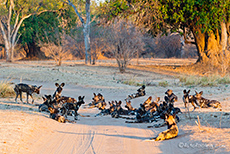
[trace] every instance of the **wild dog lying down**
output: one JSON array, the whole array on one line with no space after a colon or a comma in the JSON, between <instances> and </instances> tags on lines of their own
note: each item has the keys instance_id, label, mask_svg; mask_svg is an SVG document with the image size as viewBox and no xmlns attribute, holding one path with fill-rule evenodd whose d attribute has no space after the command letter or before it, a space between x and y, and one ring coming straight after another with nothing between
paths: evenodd
<instances>
[{"instance_id":1,"label":"wild dog lying down","mask_svg":"<svg viewBox=\"0 0 230 154\"><path fill-rule=\"evenodd\" d=\"M97 94L97 95L94 93L93 92L94 97L92 98L92 102L84 106L84 108L92 108L96 107L97 104L101 102L102 104L104 102L105 104L105 100L102 94L100 93Z\"/></svg>"},{"instance_id":2,"label":"wild dog lying down","mask_svg":"<svg viewBox=\"0 0 230 154\"><path fill-rule=\"evenodd\" d=\"M112 112L111 113L111 117L114 118L119 118L121 114L122 115L129 115L129 111L127 110L125 110L121 107L122 101L117 101L119 102L115 101L114 111Z\"/></svg>"},{"instance_id":3,"label":"wild dog lying down","mask_svg":"<svg viewBox=\"0 0 230 154\"><path fill-rule=\"evenodd\" d=\"M77 120L77 116L81 114L78 114L77 112L79 109L81 105L85 103L84 101L84 97L86 96L81 97L80 95L78 98L78 102L74 103L67 103L63 104L63 107L61 108L61 112L63 116L65 116L66 119L67 117L68 112L73 111L74 111L75 120ZM82 114L81 116L83 116Z\"/></svg>"},{"instance_id":4,"label":"wild dog lying down","mask_svg":"<svg viewBox=\"0 0 230 154\"><path fill-rule=\"evenodd\" d=\"M142 105L141 103L139 108L135 110L135 114L136 116L134 120L136 121L126 121L126 123L137 123L150 122L154 119L153 115L154 111L155 113L158 105L158 101L160 100L159 96L155 101L151 102L152 98L151 95ZM126 119L130 119L132 118L128 118Z\"/></svg>"},{"instance_id":5,"label":"wild dog lying down","mask_svg":"<svg viewBox=\"0 0 230 154\"><path fill-rule=\"evenodd\" d=\"M106 107L106 103L105 102L101 102L96 105L96 107L100 110L102 111L94 116L96 117L99 116L103 116L111 114L113 111L114 113L115 107L115 103L113 100L112 102L108 102L110 106L108 109L104 108Z\"/></svg>"},{"instance_id":6,"label":"wild dog lying down","mask_svg":"<svg viewBox=\"0 0 230 154\"><path fill-rule=\"evenodd\" d=\"M166 113L165 117L168 128L168 129L158 134L157 137L152 138L149 140L153 140L157 141L161 140L165 140L173 138L177 136L179 132L179 130L175 121L175 115L167 115Z\"/></svg>"},{"instance_id":7,"label":"wild dog lying down","mask_svg":"<svg viewBox=\"0 0 230 154\"><path fill-rule=\"evenodd\" d=\"M183 91L184 96L183 94L183 98L182 98L186 109L187 108L188 110L188 105L187 107L188 103L191 103L192 104L194 108L193 111L197 108L198 108L199 104L198 106L196 99L194 95L189 95L190 91L189 89L187 92L185 88Z\"/></svg>"},{"instance_id":8,"label":"wild dog lying down","mask_svg":"<svg viewBox=\"0 0 230 154\"><path fill-rule=\"evenodd\" d=\"M32 105L34 102L34 98L33 100L32 94L35 93L39 94L40 93L40 89L42 86L42 85L38 87L35 85L30 85L21 83L16 85L15 86L14 90L16 94L15 101L17 104L17 99L18 95L20 95L20 99L23 104L22 97L22 92L25 92L27 95L27 103L29 103L28 101L28 97L31 96L32 100Z\"/></svg>"},{"instance_id":9,"label":"wild dog lying down","mask_svg":"<svg viewBox=\"0 0 230 154\"><path fill-rule=\"evenodd\" d=\"M39 105L39 110L40 112L43 111L49 112L48 107L50 107L55 108L53 107L57 105L57 104L55 99L50 95L43 95L46 97L42 97L44 101L44 103Z\"/></svg>"},{"instance_id":10,"label":"wild dog lying down","mask_svg":"<svg viewBox=\"0 0 230 154\"><path fill-rule=\"evenodd\" d=\"M59 112L59 110L51 107L48 107L48 109L50 113L50 118L51 118L58 121L58 122L63 123L67 122L76 123L73 121L71 121L65 118L65 117L58 114Z\"/></svg>"},{"instance_id":11,"label":"wild dog lying down","mask_svg":"<svg viewBox=\"0 0 230 154\"><path fill-rule=\"evenodd\" d=\"M195 90L196 95L195 93L195 97L201 108L209 108L207 107L220 108L218 109L222 110L222 107L219 101L215 100L209 100L205 98L202 97L203 91L200 91L198 94Z\"/></svg>"},{"instance_id":12,"label":"wild dog lying down","mask_svg":"<svg viewBox=\"0 0 230 154\"><path fill-rule=\"evenodd\" d=\"M145 94L145 85L141 85L143 86L141 87L136 91L138 92L130 95L128 95L128 96L125 100L125 101L129 101L130 100L138 97L145 96L146 92Z\"/></svg>"},{"instance_id":13,"label":"wild dog lying down","mask_svg":"<svg viewBox=\"0 0 230 154\"><path fill-rule=\"evenodd\" d=\"M56 100L57 103L59 108L63 108L61 107L66 103L75 103L78 101L74 98L65 96L62 96Z\"/></svg>"}]
</instances>

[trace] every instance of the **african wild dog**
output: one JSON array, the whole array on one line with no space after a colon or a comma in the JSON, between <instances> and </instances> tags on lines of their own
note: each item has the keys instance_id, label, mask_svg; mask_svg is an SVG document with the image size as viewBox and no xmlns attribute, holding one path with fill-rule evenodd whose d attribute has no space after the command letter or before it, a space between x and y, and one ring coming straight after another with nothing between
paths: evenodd
<instances>
[{"instance_id":1,"label":"african wild dog","mask_svg":"<svg viewBox=\"0 0 230 154\"><path fill-rule=\"evenodd\" d=\"M48 107L50 107L54 108L57 104L56 100L50 95L43 95L46 97L42 97L44 101L45 102L41 104L40 103L39 108L40 113L41 111L45 111L48 112L48 110L49 112Z\"/></svg>"},{"instance_id":2,"label":"african wild dog","mask_svg":"<svg viewBox=\"0 0 230 154\"><path fill-rule=\"evenodd\" d=\"M101 103L105 102L105 100L102 94L100 93L97 94L97 96L94 92L93 95L95 96L92 98L92 102L84 106L84 108L92 108L96 107L97 104L101 102L103 102Z\"/></svg>"},{"instance_id":3,"label":"african wild dog","mask_svg":"<svg viewBox=\"0 0 230 154\"><path fill-rule=\"evenodd\" d=\"M78 98L78 102L74 103L70 103L68 102L64 104L63 105L61 109L61 111L62 115L66 117L67 119L67 116L68 112L73 111L74 111L74 117L75 115L74 119L77 120L77 116L81 114L79 114L77 113L81 105L85 103L84 101L84 97L86 96L81 97L80 95Z\"/></svg>"},{"instance_id":4,"label":"african wild dog","mask_svg":"<svg viewBox=\"0 0 230 154\"><path fill-rule=\"evenodd\" d=\"M66 103L75 103L78 101L74 98L65 96L62 96L56 100L59 108L60 108Z\"/></svg>"},{"instance_id":5,"label":"african wild dog","mask_svg":"<svg viewBox=\"0 0 230 154\"><path fill-rule=\"evenodd\" d=\"M222 107L219 101L215 100L209 100L205 98L202 97L203 91L200 91L198 94L195 90L196 95L195 93L195 97L201 108L209 108L207 107L220 108L218 109L222 110Z\"/></svg>"},{"instance_id":6,"label":"african wild dog","mask_svg":"<svg viewBox=\"0 0 230 154\"><path fill-rule=\"evenodd\" d=\"M61 97L61 93L63 89L63 88L65 85L65 83L61 83L60 85L57 83L55 83L55 85L57 88L55 91L53 95L53 98L57 100L58 99Z\"/></svg>"},{"instance_id":7,"label":"african wild dog","mask_svg":"<svg viewBox=\"0 0 230 154\"><path fill-rule=\"evenodd\" d=\"M156 141L169 139L173 138L177 136L179 132L179 130L175 121L175 114L173 115L167 115L166 113L165 117L168 128L168 129L158 134L158 136L154 138L149 139L151 140L155 140Z\"/></svg>"},{"instance_id":8,"label":"african wild dog","mask_svg":"<svg viewBox=\"0 0 230 154\"><path fill-rule=\"evenodd\" d=\"M169 104L175 104L173 103L177 101L177 97L173 92L171 89L168 89L165 93L167 96L164 97L165 101Z\"/></svg>"},{"instance_id":9,"label":"african wild dog","mask_svg":"<svg viewBox=\"0 0 230 154\"><path fill-rule=\"evenodd\" d=\"M66 121L65 117L58 114L59 112L59 110L51 107L48 107L48 109L50 113L50 118L54 119L55 120L56 120L61 123L65 123Z\"/></svg>"},{"instance_id":10,"label":"african wild dog","mask_svg":"<svg viewBox=\"0 0 230 154\"><path fill-rule=\"evenodd\" d=\"M21 83L16 85L15 86L14 90L16 94L15 102L17 103L17 99L18 95L20 95L20 99L23 104L22 97L22 92L25 92L27 95L27 103L29 103L28 101L28 97L31 96L32 100L32 105L34 102L34 98L33 100L32 94L35 93L39 94L40 93L40 89L42 86L42 85L38 87L35 85L30 85Z\"/></svg>"},{"instance_id":11,"label":"african wild dog","mask_svg":"<svg viewBox=\"0 0 230 154\"><path fill-rule=\"evenodd\" d=\"M96 117L99 116L103 116L108 115L114 112L115 108L115 106L116 106L114 101L110 102L108 102L110 106L110 107L106 109L105 106L106 108L106 103L104 102L100 102L95 106L100 110L102 111L94 116Z\"/></svg>"},{"instance_id":12,"label":"african wild dog","mask_svg":"<svg viewBox=\"0 0 230 154\"><path fill-rule=\"evenodd\" d=\"M138 97L145 96L146 92L145 94L145 85L141 85L143 86L141 87L137 90L137 93L132 94L128 95L128 96L125 100L125 101L129 101L130 100Z\"/></svg>"},{"instance_id":13,"label":"african wild dog","mask_svg":"<svg viewBox=\"0 0 230 154\"><path fill-rule=\"evenodd\" d=\"M126 107L128 110L129 111L136 111L137 109L132 107L131 103L130 99L129 101L126 101L125 109Z\"/></svg>"},{"instance_id":14,"label":"african wild dog","mask_svg":"<svg viewBox=\"0 0 230 154\"><path fill-rule=\"evenodd\" d=\"M189 89L187 92L185 88L183 91L184 95L183 96L183 101L186 109L187 108L188 110L188 105L187 107L188 103L191 103L192 104L194 108L193 111L197 108L198 108L199 104L198 106L196 99L194 95L189 95L190 91Z\"/></svg>"},{"instance_id":15,"label":"african wild dog","mask_svg":"<svg viewBox=\"0 0 230 154\"><path fill-rule=\"evenodd\" d=\"M50 118L51 118L58 121L58 122L63 123L68 122L75 123L75 121L73 121L66 119L63 115L62 117L59 113L59 110L55 108L49 107L48 108L48 109L50 113Z\"/></svg>"}]
</instances>

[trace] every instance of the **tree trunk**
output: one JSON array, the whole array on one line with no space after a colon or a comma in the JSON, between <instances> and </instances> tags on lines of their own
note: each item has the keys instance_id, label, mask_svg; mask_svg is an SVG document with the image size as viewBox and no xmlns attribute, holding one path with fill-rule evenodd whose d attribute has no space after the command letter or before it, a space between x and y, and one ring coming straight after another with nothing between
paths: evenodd
<instances>
[{"instance_id":1,"label":"tree trunk","mask_svg":"<svg viewBox=\"0 0 230 154\"><path fill-rule=\"evenodd\" d=\"M25 52L26 50L26 59L46 59L46 58L45 54L41 51L39 46L36 45L35 41L30 42L32 43L27 43L24 47Z\"/></svg>"},{"instance_id":2,"label":"tree trunk","mask_svg":"<svg viewBox=\"0 0 230 154\"><path fill-rule=\"evenodd\" d=\"M208 63L214 65L218 65L219 61L219 59L218 59L221 53L223 53L221 49L222 49L222 43L220 40L220 38L218 30L216 30L216 34L215 36L214 32L206 33L202 33L201 28L200 26L194 26L192 30L195 39L198 55L197 63ZM222 31L221 33L223 33ZM226 41L225 42L226 44Z\"/></svg>"},{"instance_id":3,"label":"tree trunk","mask_svg":"<svg viewBox=\"0 0 230 154\"><path fill-rule=\"evenodd\" d=\"M88 62L89 61L91 65L91 58L90 43L90 0L86 0L86 4L85 8L86 12L86 20L85 24L83 24L84 31L84 35L85 49L85 61L86 65Z\"/></svg>"}]
</instances>

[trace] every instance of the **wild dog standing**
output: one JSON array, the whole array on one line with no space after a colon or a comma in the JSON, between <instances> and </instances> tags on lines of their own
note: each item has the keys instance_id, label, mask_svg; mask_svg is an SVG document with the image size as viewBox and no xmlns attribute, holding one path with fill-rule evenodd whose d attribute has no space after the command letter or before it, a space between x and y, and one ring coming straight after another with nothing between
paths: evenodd
<instances>
[{"instance_id":1,"label":"wild dog standing","mask_svg":"<svg viewBox=\"0 0 230 154\"><path fill-rule=\"evenodd\" d=\"M167 122L168 129L158 134L158 136L154 138L149 139L151 140L155 140L156 141L169 139L173 138L177 136L179 132L179 130L175 121L175 114L173 115L167 115L166 113L165 117L166 115L166 124Z\"/></svg>"},{"instance_id":2,"label":"wild dog standing","mask_svg":"<svg viewBox=\"0 0 230 154\"><path fill-rule=\"evenodd\" d=\"M165 96L165 101L170 104L175 104L173 103L177 101L177 97L173 92L171 89L169 89L164 93L168 96Z\"/></svg>"},{"instance_id":3,"label":"wild dog standing","mask_svg":"<svg viewBox=\"0 0 230 154\"><path fill-rule=\"evenodd\" d=\"M184 89L183 92L184 93L183 98L182 98L186 109L187 108L188 110L188 105L187 107L188 103L191 103L193 106L194 107L193 111L197 108L198 108L199 105L198 104L195 97L196 96L190 95L189 96L190 90L186 91L186 89Z\"/></svg>"},{"instance_id":4,"label":"wild dog standing","mask_svg":"<svg viewBox=\"0 0 230 154\"><path fill-rule=\"evenodd\" d=\"M203 91L200 91L198 94L195 90L196 95L195 93L195 97L197 101L200 105L201 108L209 108L207 107L220 108L218 109L222 110L222 107L219 101L215 100L209 100L205 98L202 97Z\"/></svg>"},{"instance_id":5,"label":"wild dog standing","mask_svg":"<svg viewBox=\"0 0 230 154\"><path fill-rule=\"evenodd\" d=\"M61 93L63 89L63 88L65 85L65 83L61 83L60 85L57 83L55 83L55 85L57 88L53 95L53 98L57 100L58 99L61 97Z\"/></svg>"},{"instance_id":6,"label":"wild dog standing","mask_svg":"<svg viewBox=\"0 0 230 154\"><path fill-rule=\"evenodd\" d=\"M15 86L14 90L16 94L15 102L17 103L17 99L18 95L20 95L20 99L23 104L22 97L22 92L25 92L27 95L27 103L29 103L28 101L28 97L31 96L32 100L32 105L34 102L34 98L33 100L32 94L35 93L39 94L40 93L40 89L42 86L42 85L38 87L35 85L30 85L21 83L16 85Z\"/></svg>"}]
</instances>

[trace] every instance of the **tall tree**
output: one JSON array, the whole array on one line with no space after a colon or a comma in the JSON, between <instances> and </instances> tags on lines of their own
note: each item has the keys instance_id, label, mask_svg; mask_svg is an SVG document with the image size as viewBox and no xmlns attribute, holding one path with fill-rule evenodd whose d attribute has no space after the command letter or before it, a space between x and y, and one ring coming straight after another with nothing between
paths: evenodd
<instances>
[{"instance_id":1,"label":"tall tree","mask_svg":"<svg viewBox=\"0 0 230 154\"><path fill-rule=\"evenodd\" d=\"M108 21L118 16L121 17L125 17L130 19L138 25L145 27L147 31L148 31L154 35L161 31L165 33L169 30L173 31L183 31L185 38L185 43L192 43L196 45L198 53L198 57L197 62L206 63L212 63L213 65L217 65L221 64L223 60L229 60L226 49L228 49L230 44L230 1L226 0L207 0L203 1L197 0L140 0L131 1L133 0L112 0L110 1L106 1L101 7L101 12L99 15ZM189 41L186 39L189 32L193 34L195 39L194 42ZM107 11L109 7L113 11Z\"/></svg>"},{"instance_id":2,"label":"tall tree","mask_svg":"<svg viewBox=\"0 0 230 154\"><path fill-rule=\"evenodd\" d=\"M34 14L39 14L46 11L54 10L61 6L59 2L58 4L55 0L6 0L0 4L0 26L1 30L4 40L5 44L6 56L6 60L9 61L13 61L14 59L14 49L20 36L20 34L18 37L18 31L24 20L28 18Z\"/></svg>"},{"instance_id":3,"label":"tall tree","mask_svg":"<svg viewBox=\"0 0 230 154\"><path fill-rule=\"evenodd\" d=\"M24 49L26 52L26 58L30 59L35 57L36 58L41 59L45 57L44 53L40 50L39 44L48 43L46 39L48 35L49 43L53 42L57 42L58 38L56 38L57 28L59 29L59 33L64 33L63 32L69 33L69 30L75 25L76 19L75 13L72 11L70 11L69 7L63 7L63 8L57 11L51 12L44 12L38 15L33 15L24 21L24 24L20 27L19 32L21 35L20 43L23 45ZM57 36L61 36L61 34L60 35Z\"/></svg>"},{"instance_id":4,"label":"tall tree","mask_svg":"<svg viewBox=\"0 0 230 154\"><path fill-rule=\"evenodd\" d=\"M197 62L218 64L220 59L225 56L225 50L227 46L227 40L230 36L230 32L227 26L230 22L230 1L220 0L208 0L204 1L192 0L160 0L161 5L160 6L161 15L166 22L172 26L171 29L177 30L182 29L184 30L184 34L186 33L185 28L188 28L192 33L195 39L194 43L197 47L198 53L199 58L198 58ZM185 38L185 43L189 43Z\"/></svg>"},{"instance_id":5,"label":"tall tree","mask_svg":"<svg viewBox=\"0 0 230 154\"><path fill-rule=\"evenodd\" d=\"M66 3L72 7L79 18L81 22L83 27L83 31L85 46L85 64L87 64L89 60L90 64L91 64L91 59L90 42L90 36L89 38L90 34L90 0L86 0L85 8L86 14L86 20L83 19L81 14L80 14L78 10L71 0L69 0L64 3Z\"/></svg>"}]
</instances>

